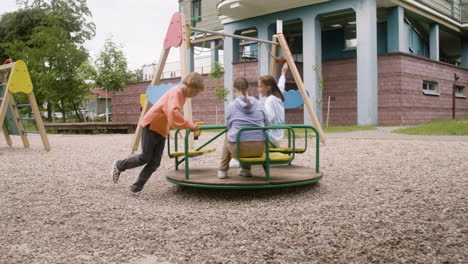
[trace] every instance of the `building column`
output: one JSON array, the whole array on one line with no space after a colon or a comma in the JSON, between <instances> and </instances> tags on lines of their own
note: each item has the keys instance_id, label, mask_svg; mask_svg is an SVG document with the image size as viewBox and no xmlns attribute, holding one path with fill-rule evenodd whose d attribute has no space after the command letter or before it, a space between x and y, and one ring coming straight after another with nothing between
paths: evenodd
<instances>
[{"instance_id":1,"label":"building column","mask_svg":"<svg viewBox=\"0 0 468 264\"><path fill-rule=\"evenodd\" d=\"M223 68L224 66L224 87L230 91L227 97L227 102L225 102L225 108L226 110L228 105L233 99L232 87L233 79L233 64L237 51L238 50L234 50L236 40L232 38L224 38L224 55L223 59L224 63ZM231 25L225 25L224 32L228 34L234 34L235 31ZM225 111L225 115L228 113Z\"/></svg>"},{"instance_id":2,"label":"building column","mask_svg":"<svg viewBox=\"0 0 468 264\"><path fill-rule=\"evenodd\" d=\"M210 42L211 54L211 64L215 64L214 63L219 61L219 48L217 48L217 46L219 42L218 40L213 40Z\"/></svg>"},{"instance_id":3,"label":"building column","mask_svg":"<svg viewBox=\"0 0 468 264\"><path fill-rule=\"evenodd\" d=\"M439 47L440 49L439 42L439 25L437 24L431 24L430 27L430 45L429 43L430 49L430 59L434 60L439 61Z\"/></svg>"},{"instance_id":4,"label":"building column","mask_svg":"<svg viewBox=\"0 0 468 264\"><path fill-rule=\"evenodd\" d=\"M376 8L376 0L361 0L360 5L357 5L356 9L357 31L357 62L357 125L378 125L378 81L378 72L377 68L378 64L377 57L377 31Z\"/></svg>"},{"instance_id":5,"label":"building column","mask_svg":"<svg viewBox=\"0 0 468 264\"><path fill-rule=\"evenodd\" d=\"M390 9L387 18L387 30L388 34L387 41L388 52L405 52L405 48L404 15L404 8L400 6L397 6Z\"/></svg>"},{"instance_id":6,"label":"building column","mask_svg":"<svg viewBox=\"0 0 468 264\"><path fill-rule=\"evenodd\" d=\"M461 66L465 68L468 68L468 37L462 37L461 42L462 42L461 45L462 49L461 50Z\"/></svg>"},{"instance_id":7,"label":"building column","mask_svg":"<svg viewBox=\"0 0 468 264\"><path fill-rule=\"evenodd\" d=\"M303 28L303 77L304 86L309 95L309 99L314 107L317 118L321 121L322 119L322 91L319 90L319 78L322 78L322 67L321 44L321 24L316 14L302 18ZM312 123L311 119L305 107L304 109L304 124L311 125Z\"/></svg>"},{"instance_id":8,"label":"building column","mask_svg":"<svg viewBox=\"0 0 468 264\"><path fill-rule=\"evenodd\" d=\"M269 74L269 60L270 56L269 54L269 50L271 50L271 44L259 43L258 50L258 68L259 76L261 76ZM257 26L257 34L259 39L265 40L269 40L270 38L268 29L268 25L264 24L262 24ZM266 46L269 45L268 47Z\"/></svg>"}]
</instances>

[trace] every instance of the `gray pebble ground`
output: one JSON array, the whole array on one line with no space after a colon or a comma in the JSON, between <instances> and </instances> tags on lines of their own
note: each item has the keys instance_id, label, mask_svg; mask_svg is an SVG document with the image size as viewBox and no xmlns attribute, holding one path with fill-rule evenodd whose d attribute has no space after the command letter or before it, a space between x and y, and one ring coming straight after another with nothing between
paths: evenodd
<instances>
[{"instance_id":1,"label":"gray pebble ground","mask_svg":"<svg viewBox=\"0 0 468 264\"><path fill-rule=\"evenodd\" d=\"M16 138L14 148L7 147L2 137L0 144L0 263L121 263L138 264L161 263L468 263L468 137L426 137L389 134L390 128L381 128L376 131L365 131L330 135L326 145L321 148L322 166L325 176L318 184L283 189L247 190L211 190L180 187L167 182L163 175L174 168L172 161L164 157L161 167L144 188L145 197L139 198L127 196L127 189L139 172L137 168L123 173L118 184L112 183L109 172L113 160L128 156L132 135L49 135L53 151L43 151L39 137L33 135L30 149L23 149ZM218 152L193 159L192 166L217 166L221 141L217 141ZM312 153L298 157L296 164L308 164L313 157Z\"/></svg>"}]
</instances>

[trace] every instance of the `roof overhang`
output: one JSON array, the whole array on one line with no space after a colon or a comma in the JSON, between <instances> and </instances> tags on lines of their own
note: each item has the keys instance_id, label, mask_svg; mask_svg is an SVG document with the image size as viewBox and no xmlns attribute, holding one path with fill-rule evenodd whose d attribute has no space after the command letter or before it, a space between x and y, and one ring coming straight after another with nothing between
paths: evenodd
<instances>
[{"instance_id":1,"label":"roof overhang","mask_svg":"<svg viewBox=\"0 0 468 264\"><path fill-rule=\"evenodd\" d=\"M219 18L223 24L250 18L281 11L286 10L293 8L327 2L332 0L291 0L287 1L283 0L258 0L254 1L248 0L223 0L216 5L220 15Z\"/></svg>"}]
</instances>

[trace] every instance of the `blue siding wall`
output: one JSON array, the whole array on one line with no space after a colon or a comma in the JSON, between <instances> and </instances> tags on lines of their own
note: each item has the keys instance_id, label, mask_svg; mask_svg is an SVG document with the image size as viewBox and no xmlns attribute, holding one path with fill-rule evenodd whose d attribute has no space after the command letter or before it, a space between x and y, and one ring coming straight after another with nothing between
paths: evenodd
<instances>
[{"instance_id":1,"label":"blue siding wall","mask_svg":"<svg viewBox=\"0 0 468 264\"><path fill-rule=\"evenodd\" d=\"M335 59L347 57L351 57L356 56L356 50L344 50L344 31L343 27L338 29L325 31L322 32L322 57L324 60L331 59ZM380 53L387 53L387 27L386 22L377 24L377 51L380 55Z\"/></svg>"},{"instance_id":2,"label":"blue siding wall","mask_svg":"<svg viewBox=\"0 0 468 264\"><path fill-rule=\"evenodd\" d=\"M406 43L407 51L408 53L429 58L429 44L408 24L405 20L404 27L405 25ZM412 44L410 48L410 36L411 38ZM410 33L411 30L411 35Z\"/></svg>"},{"instance_id":3,"label":"blue siding wall","mask_svg":"<svg viewBox=\"0 0 468 264\"><path fill-rule=\"evenodd\" d=\"M344 31L343 27L338 29L325 31L322 32L322 57L324 60L329 59L335 59L339 58L356 56L356 50L344 50L345 46L344 47L345 42L344 37Z\"/></svg>"},{"instance_id":4,"label":"blue siding wall","mask_svg":"<svg viewBox=\"0 0 468 264\"><path fill-rule=\"evenodd\" d=\"M387 40L388 36L387 31L387 22L377 23L377 50L378 54L387 53L388 51Z\"/></svg>"}]
</instances>

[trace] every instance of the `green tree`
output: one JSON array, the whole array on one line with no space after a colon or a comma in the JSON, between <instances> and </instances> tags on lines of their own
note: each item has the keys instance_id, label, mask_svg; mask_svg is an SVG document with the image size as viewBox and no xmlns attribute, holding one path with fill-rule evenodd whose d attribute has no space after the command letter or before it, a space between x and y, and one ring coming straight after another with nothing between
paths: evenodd
<instances>
[{"instance_id":1,"label":"green tree","mask_svg":"<svg viewBox=\"0 0 468 264\"><path fill-rule=\"evenodd\" d=\"M107 92L115 92L124 90L126 88L126 84L131 80L131 74L127 68L127 61L124 53L119 46L117 46L109 37L105 42L104 46L99 55L96 61L96 70L97 72L95 80L96 82L96 86L103 89ZM107 96L106 99L106 122L108 122L108 113Z\"/></svg>"},{"instance_id":2,"label":"green tree","mask_svg":"<svg viewBox=\"0 0 468 264\"><path fill-rule=\"evenodd\" d=\"M209 76L211 79L216 81L216 87L212 90L214 91L216 108L216 123L218 123L218 112L219 104L227 101L227 97L229 94L229 90L223 87L222 83L222 79L224 75L224 69L221 63L217 62L214 62L210 71Z\"/></svg>"},{"instance_id":3,"label":"green tree","mask_svg":"<svg viewBox=\"0 0 468 264\"><path fill-rule=\"evenodd\" d=\"M46 102L49 120L52 112L57 109L63 113L64 119L68 111L73 110L77 113L87 91L83 87L85 80L75 77L81 66L88 60L88 52L83 46L84 42L92 38L95 33L95 27L93 23L86 21L92 16L84 0L26 0L18 2L22 5L19 10L3 15L0 19L0 38L2 42L0 46L0 59L12 58L14 60L24 60L28 65L40 107Z\"/></svg>"},{"instance_id":4,"label":"green tree","mask_svg":"<svg viewBox=\"0 0 468 264\"><path fill-rule=\"evenodd\" d=\"M141 69L136 69L130 72L130 76L129 83L133 83L142 82L143 80L143 70Z\"/></svg>"}]
</instances>

